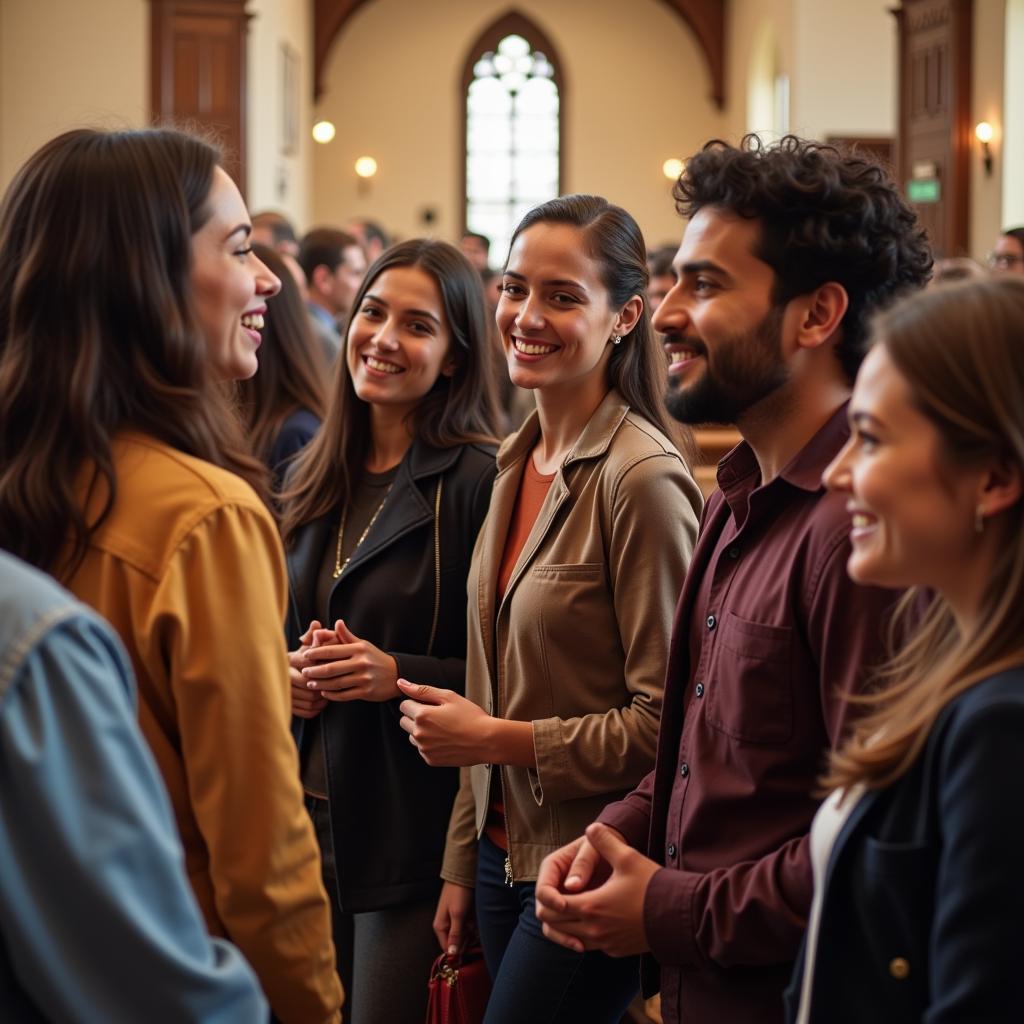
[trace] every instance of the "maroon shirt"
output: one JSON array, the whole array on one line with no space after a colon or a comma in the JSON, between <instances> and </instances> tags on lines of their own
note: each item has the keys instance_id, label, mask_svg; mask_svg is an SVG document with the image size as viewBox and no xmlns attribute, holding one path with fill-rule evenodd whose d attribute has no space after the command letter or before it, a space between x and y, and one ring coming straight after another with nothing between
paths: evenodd
<instances>
[{"instance_id":1,"label":"maroon shirt","mask_svg":"<svg viewBox=\"0 0 1024 1024\"><path fill-rule=\"evenodd\" d=\"M608 807L600 817L664 866L650 881L644 903L645 931L657 964L645 963L645 990L650 988L651 968L659 969L665 1024L750 1024L783 1021L782 991L787 985L811 906L812 881L807 834L819 801L812 795L828 749L842 734L848 710L844 695L859 689L883 653L886 618L897 596L891 591L858 586L847 575L850 521L845 496L824 491L821 473L847 440L846 409L843 405L778 476L763 487L755 455L745 442L723 459L676 613L655 771L623 800Z\"/></svg>"}]
</instances>

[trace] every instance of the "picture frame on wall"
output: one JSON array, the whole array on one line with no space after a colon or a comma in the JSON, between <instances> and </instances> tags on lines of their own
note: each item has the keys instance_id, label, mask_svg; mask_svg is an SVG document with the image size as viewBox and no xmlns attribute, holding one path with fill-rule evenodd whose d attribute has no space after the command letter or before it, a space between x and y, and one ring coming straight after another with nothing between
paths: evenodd
<instances>
[{"instance_id":1,"label":"picture frame on wall","mask_svg":"<svg viewBox=\"0 0 1024 1024\"><path fill-rule=\"evenodd\" d=\"M299 146L299 60L297 52L287 43L282 43L280 48L281 58L281 138L280 147L283 155L292 156L297 154Z\"/></svg>"}]
</instances>

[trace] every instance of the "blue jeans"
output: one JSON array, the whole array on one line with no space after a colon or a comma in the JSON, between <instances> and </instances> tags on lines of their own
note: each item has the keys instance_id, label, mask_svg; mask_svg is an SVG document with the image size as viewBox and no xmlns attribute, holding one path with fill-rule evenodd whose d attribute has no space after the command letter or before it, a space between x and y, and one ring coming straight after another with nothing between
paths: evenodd
<instances>
[{"instance_id":1,"label":"blue jeans","mask_svg":"<svg viewBox=\"0 0 1024 1024\"><path fill-rule=\"evenodd\" d=\"M475 895L477 924L486 962L494 985L483 1024L575 1024L579 1022L617 1024L639 988L639 957L613 958L596 951L579 954L545 938L535 914L534 883L528 882L505 885L505 853L484 835L480 841Z\"/></svg>"}]
</instances>

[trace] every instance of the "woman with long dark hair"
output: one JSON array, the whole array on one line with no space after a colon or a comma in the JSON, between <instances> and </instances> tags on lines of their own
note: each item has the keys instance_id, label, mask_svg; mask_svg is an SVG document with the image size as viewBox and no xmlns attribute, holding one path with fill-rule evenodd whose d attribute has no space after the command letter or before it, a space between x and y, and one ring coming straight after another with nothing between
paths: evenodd
<instances>
[{"instance_id":1,"label":"woman with long dark hair","mask_svg":"<svg viewBox=\"0 0 1024 1024\"><path fill-rule=\"evenodd\" d=\"M42 146L17 173L0 206L0 545L52 574L113 624L130 654L139 686L139 720L167 786L184 848L186 870L210 932L233 939L258 974L276 1017L285 1022L336 1021L340 998L315 842L303 805L288 726L288 665L279 630L286 606L286 575L275 524L264 503L265 471L249 453L223 383L256 373L262 314L280 283L249 251L249 217L236 186L219 165L216 149L196 138L170 130L108 132L76 129Z\"/></svg>"},{"instance_id":2,"label":"woman with long dark hair","mask_svg":"<svg viewBox=\"0 0 1024 1024\"><path fill-rule=\"evenodd\" d=\"M332 896L339 967L349 998L347 1021L393 1024L424 1019L428 970L436 953L431 928L447 821L458 782L455 770L435 771L423 763L399 726L397 677L408 674L460 692L464 689L466 634L466 575L473 543L488 506L494 473L494 440L497 417L480 275L454 247L435 240L411 240L389 249L371 266L356 297L324 426L294 464L283 499L283 523L294 602L289 623L294 705L306 797L321 843L325 884Z\"/></svg>"},{"instance_id":3,"label":"woman with long dark hair","mask_svg":"<svg viewBox=\"0 0 1024 1024\"><path fill-rule=\"evenodd\" d=\"M852 522L848 571L855 582L909 588L897 613L894 635L908 637L888 663L851 737L832 755L825 783L831 790L810 831L815 894L808 934L789 995L789 1019L802 1022L931 1021L1012 1022L1020 1019L1019 973L1024 930L1024 547L1024 281L1006 278L943 286L906 300L876 320L873 346L861 367L849 408L852 438L825 474L826 486L847 495Z\"/></svg>"},{"instance_id":4,"label":"woman with long dark hair","mask_svg":"<svg viewBox=\"0 0 1024 1024\"><path fill-rule=\"evenodd\" d=\"M578 836L608 802L617 799L649 771L654 761L672 616L695 538L702 498L677 445L688 446L662 403L666 363L645 309L646 253L641 232L630 214L599 197L579 195L552 200L527 213L513 236L496 317L512 381L536 395L537 409L499 451L496 486L471 567L466 699L404 671L403 727L429 764L467 767L451 819L435 930L444 949L460 946L475 889L476 919L494 986L486 1020L498 1021L617 1021L639 985L638 959L614 960L598 952L579 954L546 941L534 914L534 883L543 857Z\"/></svg>"},{"instance_id":5,"label":"woman with long dark hair","mask_svg":"<svg viewBox=\"0 0 1024 1024\"><path fill-rule=\"evenodd\" d=\"M259 373L238 383L240 407L252 448L273 474L275 490L279 490L289 462L314 436L326 413L329 370L322 347L315 338L299 287L283 258L271 248L253 243L253 253L281 282L280 292L267 299L259 358Z\"/></svg>"}]
</instances>

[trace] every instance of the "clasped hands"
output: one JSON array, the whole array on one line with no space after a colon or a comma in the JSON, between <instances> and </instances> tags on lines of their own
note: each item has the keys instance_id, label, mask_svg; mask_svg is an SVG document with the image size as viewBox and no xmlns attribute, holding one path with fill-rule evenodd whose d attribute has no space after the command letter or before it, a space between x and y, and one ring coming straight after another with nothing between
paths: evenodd
<instances>
[{"instance_id":1,"label":"clasped hands","mask_svg":"<svg viewBox=\"0 0 1024 1024\"><path fill-rule=\"evenodd\" d=\"M315 619L301 639L301 646L288 654L293 712L296 716L309 719L319 714L330 701L343 702L357 700L381 702L402 696L397 687L398 668L395 658L365 640L356 637L339 618L333 630L324 628Z\"/></svg>"},{"instance_id":2,"label":"clasped hands","mask_svg":"<svg viewBox=\"0 0 1024 1024\"><path fill-rule=\"evenodd\" d=\"M541 865L535 887L536 915L547 938L577 952L597 949L613 956L624 956L647 952L649 946L644 927L644 901L647 888L659 865L628 845L618 831L604 824L594 823L587 828L585 835L547 856Z\"/></svg>"}]
</instances>

